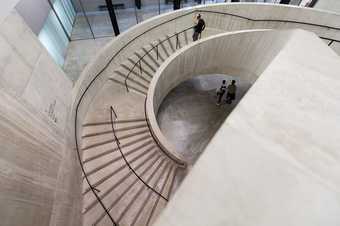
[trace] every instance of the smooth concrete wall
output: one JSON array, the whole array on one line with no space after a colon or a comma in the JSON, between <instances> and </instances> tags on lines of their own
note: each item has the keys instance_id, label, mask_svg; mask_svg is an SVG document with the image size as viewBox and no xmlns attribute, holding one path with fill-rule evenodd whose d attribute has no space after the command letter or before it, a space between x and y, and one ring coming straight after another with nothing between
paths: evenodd
<instances>
[{"instance_id":1,"label":"smooth concrete wall","mask_svg":"<svg viewBox=\"0 0 340 226\"><path fill-rule=\"evenodd\" d=\"M47 0L22 0L16 5L16 9L19 13L24 19L26 23L36 35L38 35L42 28L50 11L51 11L51 8ZM56 0L51 0L52 3Z\"/></svg>"},{"instance_id":2,"label":"smooth concrete wall","mask_svg":"<svg viewBox=\"0 0 340 226\"><path fill-rule=\"evenodd\" d=\"M0 145L0 224L4 226L26 226L49 225L72 226L81 224L81 174L76 156L70 127L75 124L70 120L70 112L72 84L65 74L54 62L47 52L16 10L12 10L0 25Z\"/></svg>"},{"instance_id":3,"label":"smooth concrete wall","mask_svg":"<svg viewBox=\"0 0 340 226\"><path fill-rule=\"evenodd\" d=\"M330 11L338 13L340 13L340 1L336 0L318 0L314 7L314 8L319 9Z\"/></svg>"},{"instance_id":4,"label":"smooth concrete wall","mask_svg":"<svg viewBox=\"0 0 340 226\"><path fill-rule=\"evenodd\" d=\"M154 226L221 226L227 225L250 226L256 225L267 226L299 226L303 225L324 226L340 226L340 126L339 122L340 108L339 56L312 33L296 30L281 50L263 72L217 132Z\"/></svg>"},{"instance_id":5,"label":"smooth concrete wall","mask_svg":"<svg viewBox=\"0 0 340 226\"><path fill-rule=\"evenodd\" d=\"M14 7L20 0L3 0L1 1L0 14L0 23L2 23L2 22L9 14Z\"/></svg>"},{"instance_id":6,"label":"smooth concrete wall","mask_svg":"<svg viewBox=\"0 0 340 226\"><path fill-rule=\"evenodd\" d=\"M225 74L237 77L240 84L244 87L250 87L257 79L263 71L279 52L290 38L292 31L259 31L253 30L239 32L225 33L201 40L183 48L165 61L154 76L152 80L148 91L146 109L151 128L159 141L164 147L168 151L176 154L186 152L183 150L176 150L160 130L156 117L160 106L164 99L172 89L178 86L179 84L196 76L216 74Z\"/></svg>"}]
</instances>

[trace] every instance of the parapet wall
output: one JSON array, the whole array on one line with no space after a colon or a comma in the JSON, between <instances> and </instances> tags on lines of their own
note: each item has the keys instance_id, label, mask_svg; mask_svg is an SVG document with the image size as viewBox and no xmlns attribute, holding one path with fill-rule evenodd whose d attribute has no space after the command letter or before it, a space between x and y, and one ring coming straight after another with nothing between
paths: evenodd
<instances>
[{"instance_id":1,"label":"parapet wall","mask_svg":"<svg viewBox=\"0 0 340 226\"><path fill-rule=\"evenodd\" d=\"M321 225L336 226L340 225L340 148L340 126L338 122L340 113L340 101L339 56L313 34L303 31L295 30L282 48L271 61L216 133L154 226L185 226L189 225L204 226L236 225L241 226L259 225L264 226L280 226ZM247 51L248 46L240 45L239 52ZM242 57L239 61L237 65L243 65ZM260 52L257 58L262 58Z\"/></svg>"},{"instance_id":2,"label":"parapet wall","mask_svg":"<svg viewBox=\"0 0 340 226\"><path fill-rule=\"evenodd\" d=\"M179 152L183 154L184 150L176 150L163 134L158 126L157 117L158 110L161 104L170 91L184 81L192 78L196 76L216 74L225 74L234 76L238 78L243 87L250 88L265 69L281 50L289 39L293 31L289 30L285 31L259 30L246 31L225 33L210 37L193 43L183 48L165 61L154 76L149 88L147 97L146 110L152 130L161 143L164 145L165 149L175 153Z\"/></svg>"}]
</instances>

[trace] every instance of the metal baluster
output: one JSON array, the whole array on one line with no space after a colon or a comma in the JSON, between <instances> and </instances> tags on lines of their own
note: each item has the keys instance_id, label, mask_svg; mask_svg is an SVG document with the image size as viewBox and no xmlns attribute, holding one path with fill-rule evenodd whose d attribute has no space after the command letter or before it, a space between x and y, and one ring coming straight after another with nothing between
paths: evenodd
<instances>
[{"instance_id":1,"label":"metal baluster","mask_svg":"<svg viewBox=\"0 0 340 226\"><path fill-rule=\"evenodd\" d=\"M158 45L157 43L156 48L157 60L159 59L159 54Z\"/></svg>"},{"instance_id":2,"label":"metal baluster","mask_svg":"<svg viewBox=\"0 0 340 226\"><path fill-rule=\"evenodd\" d=\"M139 60L139 63L140 75L142 78L142 67L141 60Z\"/></svg>"}]
</instances>

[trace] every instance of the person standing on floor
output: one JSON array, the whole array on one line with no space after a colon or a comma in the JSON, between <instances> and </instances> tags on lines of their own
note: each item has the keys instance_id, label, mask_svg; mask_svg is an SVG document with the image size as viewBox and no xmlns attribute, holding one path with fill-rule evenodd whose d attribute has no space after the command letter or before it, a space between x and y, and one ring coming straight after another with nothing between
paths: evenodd
<instances>
[{"instance_id":1,"label":"person standing on floor","mask_svg":"<svg viewBox=\"0 0 340 226\"><path fill-rule=\"evenodd\" d=\"M232 80L231 84L227 87L227 91L226 102L227 104L231 104L234 99L235 101L237 88L236 84L236 81L234 80Z\"/></svg>"},{"instance_id":2,"label":"person standing on floor","mask_svg":"<svg viewBox=\"0 0 340 226\"><path fill-rule=\"evenodd\" d=\"M218 105L218 107L221 103L223 97L226 91L226 80L223 80L222 83L221 87L219 89L216 94L217 94L217 99L218 97L216 105Z\"/></svg>"},{"instance_id":3,"label":"person standing on floor","mask_svg":"<svg viewBox=\"0 0 340 226\"><path fill-rule=\"evenodd\" d=\"M201 33L205 28L205 21L202 19L200 14L198 14L196 20L197 18L197 22L195 26L194 27L194 33L192 39L193 37L193 41L197 41L201 34Z\"/></svg>"}]
</instances>

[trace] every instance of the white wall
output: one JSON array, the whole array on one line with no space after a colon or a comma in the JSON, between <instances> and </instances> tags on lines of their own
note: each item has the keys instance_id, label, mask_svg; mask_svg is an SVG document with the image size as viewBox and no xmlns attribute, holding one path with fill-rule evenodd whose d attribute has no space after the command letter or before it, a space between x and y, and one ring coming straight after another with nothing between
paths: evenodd
<instances>
[{"instance_id":1,"label":"white wall","mask_svg":"<svg viewBox=\"0 0 340 226\"><path fill-rule=\"evenodd\" d=\"M338 13L340 13L340 1L338 0L318 0L315 6L314 7L314 8L326 10L331 11Z\"/></svg>"},{"instance_id":2,"label":"white wall","mask_svg":"<svg viewBox=\"0 0 340 226\"><path fill-rule=\"evenodd\" d=\"M7 17L10 12L15 6L19 1L20 0L3 0L1 1L0 14L0 24L3 20L3 19Z\"/></svg>"},{"instance_id":3,"label":"white wall","mask_svg":"<svg viewBox=\"0 0 340 226\"><path fill-rule=\"evenodd\" d=\"M22 0L16 5L16 9L19 13L24 19L27 24L36 35L38 35L40 31L43 26L46 19L51 9L51 8L48 3L47 0Z\"/></svg>"},{"instance_id":4,"label":"white wall","mask_svg":"<svg viewBox=\"0 0 340 226\"><path fill-rule=\"evenodd\" d=\"M0 23L0 173L0 213L1 225L12 226L35 226L39 225L62 226L81 225L81 177L78 160L73 145L73 136L70 132L70 128L73 124L69 116L70 111L72 84L63 71L55 63L16 10L12 10Z\"/></svg>"}]
</instances>

